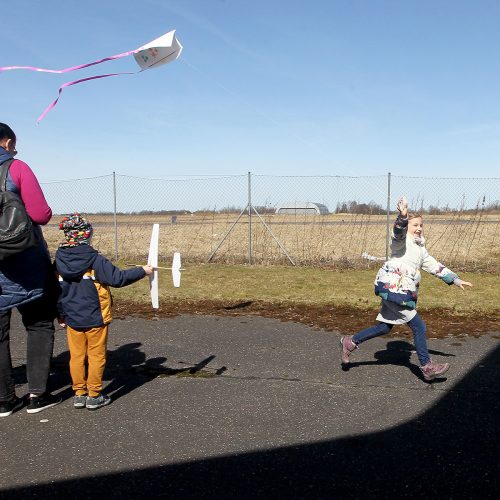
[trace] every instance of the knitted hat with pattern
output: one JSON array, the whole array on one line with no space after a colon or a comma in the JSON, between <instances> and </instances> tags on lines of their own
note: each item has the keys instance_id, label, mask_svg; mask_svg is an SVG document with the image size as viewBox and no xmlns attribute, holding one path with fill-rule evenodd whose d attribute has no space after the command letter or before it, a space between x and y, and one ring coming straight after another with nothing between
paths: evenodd
<instances>
[{"instance_id":1,"label":"knitted hat with pattern","mask_svg":"<svg viewBox=\"0 0 500 500\"><path fill-rule=\"evenodd\" d=\"M71 247L81 245L88 245L93 232L92 225L83 217L78 212L65 217L59 224L59 229L63 230L66 241L61 243L60 247Z\"/></svg>"}]
</instances>

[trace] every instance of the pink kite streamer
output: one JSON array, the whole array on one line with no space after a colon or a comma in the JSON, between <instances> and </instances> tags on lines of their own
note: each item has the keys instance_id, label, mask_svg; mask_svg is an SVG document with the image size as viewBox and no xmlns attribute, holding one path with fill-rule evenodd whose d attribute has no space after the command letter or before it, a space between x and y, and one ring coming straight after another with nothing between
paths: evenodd
<instances>
[{"instance_id":1,"label":"pink kite streamer","mask_svg":"<svg viewBox=\"0 0 500 500\"><path fill-rule=\"evenodd\" d=\"M140 49L135 50L122 53L85 64L70 67L58 70L47 69L30 66L14 66L0 67L0 72L4 71L21 69L33 71L57 74L61 74L82 69L103 63L109 61L125 57L135 53ZM65 88L87 81L114 76L118 76L124 74L135 74L132 72L126 72L122 73L119 73L100 75L65 83L58 89L58 96L43 112L37 119L37 124L41 122L46 115L56 106L62 93Z\"/></svg>"},{"instance_id":2,"label":"pink kite streamer","mask_svg":"<svg viewBox=\"0 0 500 500\"><path fill-rule=\"evenodd\" d=\"M40 72L50 73L61 74L85 68L103 63L109 61L114 60L131 55L139 51L141 49L135 49L137 50L130 51L112 56L99 60L89 63L66 68L65 69L57 70L47 69L30 66L12 66L0 67L0 71L4 71L22 69Z\"/></svg>"},{"instance_id":3,"label":"pink kite streamer","mask_svg":"<svg viewBox=\"0 0 500 500\"><path fill-rule=\"evenodd\" d=\"M104 78L128 74L134 74L132 71L127 73L119 73L100 75L86 78L66 83L61 86L58 91L58 96L44 111L37 119L37 124L41 122L46 115L55 107L58 102L64 88L81 83L87 81Z\"/></svg>"}]
</instances>

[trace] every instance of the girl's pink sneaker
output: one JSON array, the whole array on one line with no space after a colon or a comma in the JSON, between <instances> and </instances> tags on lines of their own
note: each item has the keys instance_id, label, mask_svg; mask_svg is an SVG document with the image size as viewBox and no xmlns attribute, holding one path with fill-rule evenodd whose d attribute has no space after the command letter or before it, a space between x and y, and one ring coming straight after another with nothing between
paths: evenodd
<instances>
[{"instance_id":1,"label":"girl's pink sneaker","mask_svg":"<svg viewBox=\"0 0 500 500\"><path fill-rule=\"evenodd\" d=\"M341 338L340 342L342 349L341 357L342 361L342 364L348 364L349 362L349 356L351 352L358 348L358 347L352 340L352 336L345 336Z\"/></svg>"},{"instance_id":2,"label":"girl's pink sneaker","mask_svg":"<svg viewBox=\"0 0 500 500\"><path fill-rule=\"evenodd\" d=\"M447 363L442 364L436 363L430 362L420 368L423 374L425 380L429 381L447 372L450 367L451 366Z\"/></svg>"}]
</instances>

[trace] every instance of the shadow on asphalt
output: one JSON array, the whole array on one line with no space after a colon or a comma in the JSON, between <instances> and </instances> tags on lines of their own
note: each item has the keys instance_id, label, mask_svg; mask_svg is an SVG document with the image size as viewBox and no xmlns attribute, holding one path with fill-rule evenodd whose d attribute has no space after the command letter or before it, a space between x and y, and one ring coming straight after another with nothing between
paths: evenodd
<instances>
[{"instance_id":1,"label":"shadow on asphalt","mask_svg":"<svg viewBox=\"0 0 500 500\"><path fill-rule=\"evenodd\" d=\"M352 369L362 366L385 365L393 365L407 367L412 373L415 376L426 383L433 384L439 383L445 381L446 377L437 378L431 381L426 381L419 367L411 362L411 358L412 352L415 352L415 347L408 342L400 340L388 341L386 350L377 351L374 354L375 361L360 361L362 362L351 361L347 364L342 364L341 369L346 372ZM434 350L429 350L429 355L438 355L444 357L454 357L455 355Z\"/></svg>"},{"instance_id":2,"label":"shadow on asphalt","mask_svg":"<svg viewBox=\"0 0 500 500\"><path fill-rule=\"evenodd\" d=\"M140 349L142 345L140 341L118 346L118 349L107 351L107 360L103 378L105 393L111 396L114 401L137 389L143 385L159 377L170 376L217 376L226 371L226 366L214 371L208 372L203 369L216 357L211 355L198 362L182 368L171 368L165 365L167 357L158 357L146 359L146 355ZM71 380L69 368L69 351L64 351L52 359L50 375L48 385L50 392L57 393L65 400L70 399L74 395L71 385ZM13 372L16 385L27 384L26 373L26 364L14 368Z\"/></svg>"},{"instance_id":3,"label":"shadow on asphalt","mask_svg":"<svg viewBox=\"0 0 500 500\"><path fill-rule=\"evenodd\" d=\"M500 383L500 346L477 363L474 368L427 411L406 423L385 431L281 448L249 452L228 456L108 474L92 478L87 477L31 487L25 487L2 491L2 499L19 498L97 498L91 494L93 489L108 498L141 498L149 494L152 498L275 498L279 499L312 498L406 498L419 496L435 498L497 498L500 485L500 402L498 394ZM437 390L431 384L427 390Z\"/></svg>"}]
</instances>

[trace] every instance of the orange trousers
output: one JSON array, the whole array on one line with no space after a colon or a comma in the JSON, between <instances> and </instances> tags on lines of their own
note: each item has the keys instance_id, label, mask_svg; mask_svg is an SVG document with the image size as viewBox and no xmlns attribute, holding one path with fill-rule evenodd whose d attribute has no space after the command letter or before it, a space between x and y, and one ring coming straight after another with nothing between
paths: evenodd
<instances>
[{"instance_id":1,"label":"orange trousers","mask_svg":"<svg viewBox=\"0 0 500 500\"><path fill-rule=\"evenodd\" d=\"M92 397L98 396L102 390L102 384L103 374L106 362L106 357L108 330L108 325L84 330L76 330L68 326L67 329L67 336L70 355L70 370L72 381L72 387L76 395L83 395L87 394Z\"/></svg>"}]
</instances>

